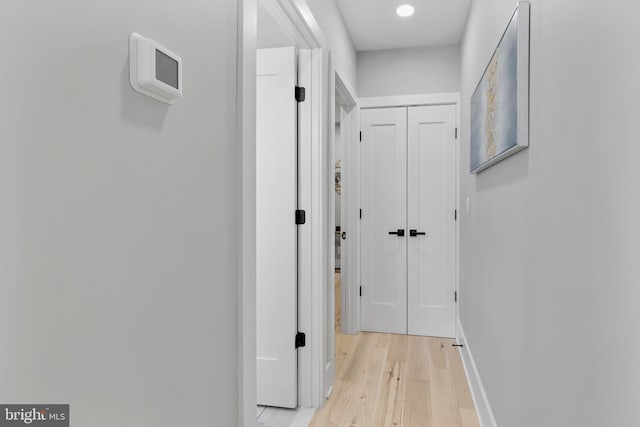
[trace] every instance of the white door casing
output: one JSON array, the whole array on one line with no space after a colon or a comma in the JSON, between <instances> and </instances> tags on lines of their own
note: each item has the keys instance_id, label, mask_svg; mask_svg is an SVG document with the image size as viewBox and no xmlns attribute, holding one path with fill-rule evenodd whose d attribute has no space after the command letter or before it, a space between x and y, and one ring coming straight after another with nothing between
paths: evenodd
<instances>
[{"instance_id":1,"label":"white door casing","mask_svg":"<svg viewBox=\"0 0 640 427\"><path fill-rule=\"evenodd\" d=\"M381 109L363 110L361 115L362 125L361 170L361 202L363 211L361 227L362 286L361 309L361 330L369 331L407 334L407 237L406 233L407 183L407 121L406 108ZM399 235L393 235L388 233L400 231Z\"/></svg>"},{"instance_id":2,"label":"white door casing","mask_svg":"<svg viewBox=\"0 0 640 427\"><path fill-rule=\"evenodd\" d=\"M297 324L297 227L294 221L297 195L297 131L296 126L297 104L293 95L293 90L296 84L296 53L294 47L263 49L257 51L256 172L256 282L257 322L257 400L260 405L293 408L297 407L297 351L294 346Z\"/></svg>"},{"instance_id":3,"label":"white door casing","mask_svg":"<svg viewBox=\"0 0 640 427\"><path fill-rule=\"evenodd\" d=\"M456 171L455 158L456 152L455 141L456 105L412 107L408 109L408 235L408 333L412 335L455 337L455 247ZM410 236L412 230L427 233L424 235Z\"/></svg>"}]
</instances>

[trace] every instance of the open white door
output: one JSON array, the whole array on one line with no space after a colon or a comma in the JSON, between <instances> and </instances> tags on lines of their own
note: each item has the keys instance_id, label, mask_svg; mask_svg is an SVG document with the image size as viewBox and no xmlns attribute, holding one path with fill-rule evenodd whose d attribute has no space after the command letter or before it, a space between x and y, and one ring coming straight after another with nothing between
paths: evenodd
<instances>
[{"instance_id":1,"label":"open white door","mask_svg":"<svg viewBox=\"0 0 640 427\"><path fill-rule=\"evenodd\" d=\"M362 110L361 187L361 201L363 209L361 231L362 265L361 330L366 331L407 334L407 235L406 231L407 211L407 123L406 108L391 108L366 110Z\"/></svg>"},{"instance_id":2,"label":"open white door","mask_svg":"<svg viewBox=\"0 0 640 427\"><path fill-rule=\"evenodd\" d=\"M295 214L297 203L297 103L294 97L294 89L297 80L296 67L296 50L292 47L257 50L257 109L256 172L257 178L256 223L257 357L257 399L259 405L293 408L297 407L297 351L295 347L295 336L297 332L297 227L295 223Z\"/></svg>"},{"instance_id":3,"label":"open white door","mask_svg":"<svg viewBox=\"0 0 640 427\"><path fill-rule=\"evenodd\" d=\"M408 288L408 333L413 335L455 337L455 197L456 174L455 159L455 139L456 105L442 105L438 106L410 107L408 111Z\"/></svg>"}]
</instances>

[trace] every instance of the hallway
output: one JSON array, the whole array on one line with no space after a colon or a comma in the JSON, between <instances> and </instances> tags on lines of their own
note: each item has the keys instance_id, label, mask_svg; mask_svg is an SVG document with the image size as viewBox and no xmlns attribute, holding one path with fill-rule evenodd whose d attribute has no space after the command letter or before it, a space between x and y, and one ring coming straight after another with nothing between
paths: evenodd
<instances>
[{"instance_id":1,"label":"hallway","mask_svg":"<svg viewBox=\"0 0 640 427\"><path fill-rule=\"evenodd\" d=\"M354 336L337 334L337 372L333 392L323 408L318 411L311 423L311 427L334 426L367 426L474 427L479 425L460 356L457 349L451 346L455 341L449 339L370 333L361 333Z\"/></svg>"},{"instance_id":2,"label":"hallway","mask_svg":"<svg viewBox=\"0 0 640 427\"><path fill-rule=\"evenodd\" d=\"M202 1L134 0L87 1L5 0L0 3L3 96L0 107L0 426L123 427L640 427L640 308L640 191L640 128L639 1L517 0L257 0Z\"/></svg>"}]
</instances>

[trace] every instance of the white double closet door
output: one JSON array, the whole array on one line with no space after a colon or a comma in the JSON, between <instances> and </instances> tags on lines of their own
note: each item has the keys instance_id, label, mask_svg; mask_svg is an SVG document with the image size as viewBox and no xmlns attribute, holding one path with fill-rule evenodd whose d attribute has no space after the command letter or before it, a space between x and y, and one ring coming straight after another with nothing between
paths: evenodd
<instances>
[{"instance_id":1,"label":"white double closet door","mask_svg":"<svg viewBox=\"0 0 640 427\"><path fill-rule=\"evenodd\" d=\"M406 107L362 110L361 204L363 209L361 242L362 264L361 328L365 331L445 337L455 337L455 247L456 172L455 163L456 105Z\"/></svg>"}]
</instances>

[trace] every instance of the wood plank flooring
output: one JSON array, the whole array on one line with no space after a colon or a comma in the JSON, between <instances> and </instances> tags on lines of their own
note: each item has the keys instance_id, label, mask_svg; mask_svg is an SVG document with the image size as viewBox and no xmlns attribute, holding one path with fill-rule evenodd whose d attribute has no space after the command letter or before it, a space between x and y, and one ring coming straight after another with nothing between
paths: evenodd
<instances>
[{"instance_id":1,"label":"wood plank flooring","mask_svg":"<svg viewBox=\"0 0 640 427\"><path fill-rule=\"evenodd\" d=\"M337 334L337 371L333 392L323 408L316 413L310 425L314 427L341 426L385 427L390 426L421 427L475 427L479 426L458 349L451 346L455 340L435 338L369 333L361 333L355 336Z\"/></svg>"},{"instance_id":2,"label":"wood plank flooring","mask_svg":"<svg viewBox=\"0 0 640 427\"><path fill-rule=\"evenodd\" d=\"M341 300L342 302L341 293L341 274L339 270L336 270L335 275L335 328L336 332L339 332L341 327Z\"/></svg>"}]
</instances>

